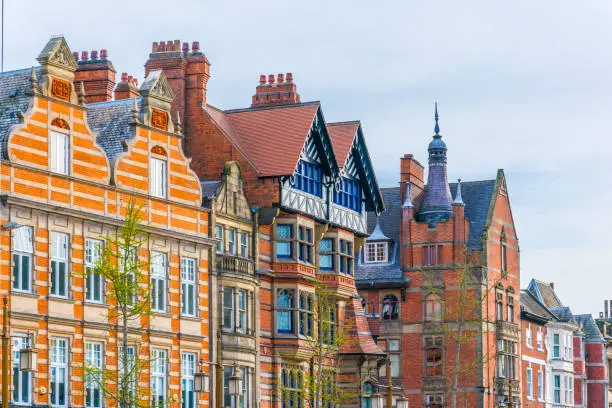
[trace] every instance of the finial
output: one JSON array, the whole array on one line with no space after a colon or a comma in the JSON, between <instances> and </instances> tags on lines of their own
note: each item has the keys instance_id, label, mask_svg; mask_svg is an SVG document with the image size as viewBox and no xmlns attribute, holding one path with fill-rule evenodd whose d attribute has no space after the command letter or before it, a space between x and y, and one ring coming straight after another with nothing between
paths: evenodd
<instances>
[{"instance_id":1,"label":"finial","mask_svg":"<svg viewBox=\"0 0 612 408\"><path fill-rule=\"evenodd\" d=\"M410 192L410 183L408 182L406 182L406 190L405 195L406 193L404 204L403 202L402 208L414 208L414 207L411 201Z\"/></svg>"},{"instance_id":2,"label":"finial","mask_svg":"<svg viewBox=\"0 0 612 408\"><path fill-rule=\"evenodd\" d=\"M135 97L133 100L133 105L131 111L131 119L134 124L139 122L138 118L139 114L139 111L136 99Z\"/></svg>"},{"instance_id":3,"label":"finial","mask_svg":"<svg viewBox=\"0 0 612 408\"><path fill-rule=\"evenodd\" d=\"M435 135L439 135L439 130L440 132L439 126L439 122L438 124L439 118L437 105L437 101L435 101L435 128L434 126Z\"/></svg>"},{"instance_id":4,"label":"finial","mask_svg":"<svg viewBox=\"0 0 612 408\"><path fill-rule=\"evenodd\" d=\"M457 181L457 189L454 201L453 200L453 205L458 205L463 206L465 205L462 199L461 186L461 181L460 177Z\"/></svg>"},{"instance_id":5,"label":"finial","mask_svg":"<svg viewBox=\"0 0 612 408\"><path fill-rule=\"evenodd\" d=\"M31 69L30 82L31 80L31 92L33 95L37 94L38 90L38 80L36 72L36 70L33 66Z\"/></svg>"},{"instance_id":6,"label":"finial","mask_svg":"<svg viewBox=\"0 0 612 408\"><path fill-rule=\"evenodd\" d=\"M182 125L180 115L181 114L177 111L176 115L175 132L178 134L182 134Z\"/></svg>"},{"instance_id":7,"label":"finial","mask_svg":"<svg viewBox=\"0 0 612 408\"><path fill-rule=\"evenodd\" d=\"M84 85L83 81L80 81L79 84L79 90L78 101L80 105L85 105L86 102Z\"/></svg>"}]
</instances>

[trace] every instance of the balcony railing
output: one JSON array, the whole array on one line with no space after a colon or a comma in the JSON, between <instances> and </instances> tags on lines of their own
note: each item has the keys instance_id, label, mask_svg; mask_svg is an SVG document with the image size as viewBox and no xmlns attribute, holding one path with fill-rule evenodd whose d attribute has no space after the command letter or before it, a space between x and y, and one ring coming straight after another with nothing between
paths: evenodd
<instances>
[{"instance_id":1,"label":"balcony railing","mask_svg":"<svg viewBox=\"0 0 612 408\"><path fill-rule=\"evenodd\" d=\"M496 320L496 328L497 338L500 338L515 341L519 341L519 327L517 323L500 320Z\"/></svg>"},{"instance_id":2,"label":"balcony railing","mask_svg":"<svg viewBox=\"0 0 612 408\"><path fill-rule=\"evenodd\" d=\"M222 274L225 273L254 276L254 263L252 260L240 257L234 256L229 255L217 254L216 259L216 268L217 272Z\"/></svg>"}]
</instances>

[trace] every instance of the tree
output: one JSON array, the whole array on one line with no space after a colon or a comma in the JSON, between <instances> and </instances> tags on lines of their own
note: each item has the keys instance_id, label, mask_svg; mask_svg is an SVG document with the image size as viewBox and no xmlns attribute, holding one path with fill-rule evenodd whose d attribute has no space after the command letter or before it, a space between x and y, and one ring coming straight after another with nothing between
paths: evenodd
<instances>
[{"instance_id":1,"label":"tree","mask_svg":"<svg viewBox=\"0 0 612 408\"><path fill-rule=\"evenodd\" d=\"M428 294L437 298L438 306L432 301L426 300L426 319L430 320L432 328L430 332L435 335L443 335L445 342L438 346L445 349L447 356L453 354L453 364L446 369L446 388L450 395L452 408L457 408L457 399L459 388L459 382L462 375L474 373L495 356L490 356L483 346L482 353L464 356L467 347L475 347L479 340L483 335L483 326L489 322L488 317L483 312L483 306L487 301L491 290L486 276L482 275L482 269L467 263L456 266L453 282L453 290L445 292L442 280L433 278L434 272L424 271L424 289ZM431 353L439 358L441 364L442 354Z\"/></svg>"},{"instance_id":2,"label":"tree","mask_svg":"<svg viewBox=\"0 0 612 408\"><path fill-rule=\"evenodd\" d=\"M106 237L102 237L103 245L87 249L96 253L92 256L98 259L94 266L84 271L85 279L92 279L96 274L106 282L108 309L106 318L110 331L115 333L119 346L116 351L118 367L109 369L96 367L86 363L87 386L95 384L107 401L112 401L121 408L132 408L149 407L149 387L138 387L139 383L146 380L145 371L150 369L151 359L139 352L134 344L130 344L128 336L130 327L140 327L142 319L153 315L151 305L152 295L146 272L146 263L140 261L141 248L146 248L149 239L142 222L142 207L137 205L132 197L127 204L123 223L113 235Z\"/></svg>"}]
</instances>

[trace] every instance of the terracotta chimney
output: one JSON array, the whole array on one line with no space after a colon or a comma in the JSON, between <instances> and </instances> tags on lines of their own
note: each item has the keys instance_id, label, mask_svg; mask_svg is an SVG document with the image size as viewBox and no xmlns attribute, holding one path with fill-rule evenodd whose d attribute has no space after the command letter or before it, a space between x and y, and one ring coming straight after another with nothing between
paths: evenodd
<instances>
[{"instance_id":1,"label":"terracotta chimney","mask_svg":"<svg viewBox=\"0 0 612 408\"><path fill-rule=\"evenodd\" d=\"M82 51L80 60L77 59L78 51L73 53L78 64L78 67L75 73L75 83L82 82L85 90L85 104L108 101L112 100L113 90L115 86L115 76L116 72L112 63L107 58L107 51L103 49L99 51L95 50L91 51L91 60L87 51Z\"/></svg>"},{"instance_id":2,"label":"terracotta chimney","mask_svg":"<svg viewBox=\"0 0 612 408\"><path fill-rule=\"evenodd\" d=\"M296 85L291 81L293 80L292 73L279 73L276 77L276 84L275 82L275 74L269 74L267 77L267 84L265 75L261 75L260 78L259 84L256 88L256 93L252 98L252 103L251 107L274 106L300 103L300 97L296 89Z\"/></svg>"},{"instance_id":3,"label":"terracotta chimney","mask_svg":"<svg viewBox=\"0 0 612 408\"><path fill-rule=\"evenodd\" d=\"M135 98L140 96L137 79L136 79L124 72L121 76L121 82L117 84L114 92L116 101L117 100Z\"/></svg>"}]
</instances>

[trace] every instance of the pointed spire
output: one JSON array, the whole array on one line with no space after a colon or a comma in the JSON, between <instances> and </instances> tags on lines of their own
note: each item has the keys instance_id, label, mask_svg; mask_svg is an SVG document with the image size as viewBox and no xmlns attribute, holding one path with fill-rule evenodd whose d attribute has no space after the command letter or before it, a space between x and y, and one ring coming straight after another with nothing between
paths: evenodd
<instances>
[{"instance_id":1,"label":"pointed spire","mask_svg":"<svg viewBox=\"0 0 612 408\"><path fill-rule=\"evenodd\" d=\"M460 177L457 181L457 188L455 198L453 202L453 206L454 205L464 206L465 205L462 198L461 187L461 181Z\"/></svg>"},{"instance_id":2,"label":"pointed spire","mask_svg":"<svg viewBox=\"0 0 612 408\"><path fill-rule=\"evenodd\" d=\"M406 185L405 200L402 206L402 208L414 208L414 206L411 201L410 190L410 183L408 182L405 183Z\"/></svg>"},{"instance_id":3,"label":"pointed spire","mask_svg":"<svg viewBox=\"0 0 612 408\"><path fill-rule=\"evenodd\" d=\"M388 240L389 238L383 233L379 223L379 220L377 216L377 220L376 225L374 229L368 238L366 238L366 241L384 240Z\"/></svg>"},{"instance_id":4,"label":"pointed spire","mask_svg":"<svg viewBox=\"0 0 612 408\"><path fill-rule=\"evenodd\" d=\"M434 114L435 120L435 125L434 129L435 135L439 135L439 130L440 132L439 125L439 118L437 106L437 101L435 101L435 116Z\"/></svg>"},{"instance_id":5,"label":"pointed spire","mask_svg":"<svg viewBox=\"0 0 612 408\"><path fill-rule=\"evenodd\" d=\"M182 125L180 115L181 114L177 111L176 115L175 132L178 134L182 134Z\"/></svg>"}]
</instances>

